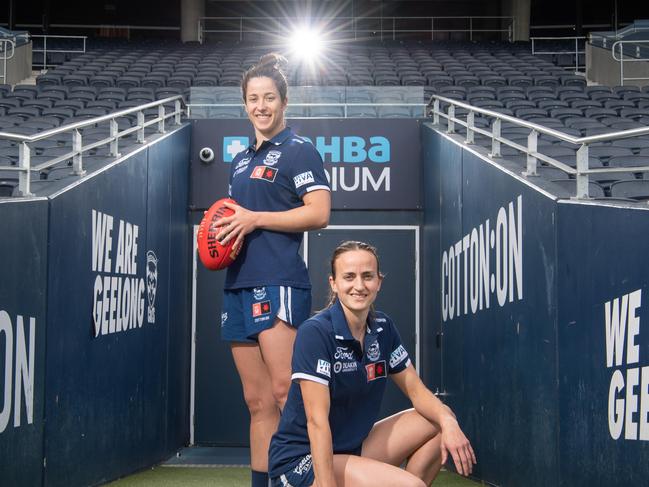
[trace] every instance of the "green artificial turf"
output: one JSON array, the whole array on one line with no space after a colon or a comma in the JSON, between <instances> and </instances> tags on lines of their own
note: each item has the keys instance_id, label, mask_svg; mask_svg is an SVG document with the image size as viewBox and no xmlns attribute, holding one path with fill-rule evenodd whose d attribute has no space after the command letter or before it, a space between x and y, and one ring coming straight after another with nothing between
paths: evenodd
<instances>
[{"instance_id":1,"label":"green artificial turf","mask_svg":"<svg viewBox=\"0 0 649 487\"><path fill-rule=\"evenodd\" d=\"M112 487L208 487L250 487L250 469L238 467L155 467L155 468L141 472L108 484ZM433 484L434 487L474 487L482 484L468 480L450 472L442 471Z\"/></svg>"}]
</instances>

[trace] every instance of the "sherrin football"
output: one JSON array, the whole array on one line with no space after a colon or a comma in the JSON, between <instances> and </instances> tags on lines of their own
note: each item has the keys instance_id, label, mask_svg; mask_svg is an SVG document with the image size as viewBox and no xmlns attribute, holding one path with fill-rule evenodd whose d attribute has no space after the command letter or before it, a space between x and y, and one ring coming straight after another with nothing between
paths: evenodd
<instances>
[{"instance_id":1,"label":"sherrin football","mask_svg":"<svg viewBox=\"0 0 649 487\"><path fill-rule=\"evenodd\" d=\"M234 245L236 239L232 239L223 246L216 238L220 230L221 225L220 222L222 218L232 215L235 211L224 206L224 202L237 204L233 199L227 198L221 198L214 203L204 215L198 229L197 242L199 256L201 261L205 267L211 270L220 270L229 266L236 258L242 245L235 246Z\"/></svg>"}]
</instances>

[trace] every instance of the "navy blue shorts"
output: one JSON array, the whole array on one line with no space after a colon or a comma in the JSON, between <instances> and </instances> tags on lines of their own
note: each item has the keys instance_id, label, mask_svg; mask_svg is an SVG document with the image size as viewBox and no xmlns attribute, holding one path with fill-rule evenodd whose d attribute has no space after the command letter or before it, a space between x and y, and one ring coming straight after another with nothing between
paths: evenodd
<instances>
[{"instance_id":1,"label":"navy blue shorts","mask_svg":"<svg viewBox=\"0 0 649 487\"><path fill-rule=\"evenodd\" d=\"M315 480L313 465L311 454L308 454L301 458L296 466L285 473L277 477L271 479L271 487L309 487L314 484Z\"/></svg>"},{"instance_id":2,"label":"navy blue shorts","mask_svg":"<svg viewBox=\"0 0 649 487\"><path fill-rule=\"evenodd\" d=\"M293 465L284 473L276 477L270 479L272 487L309 487L314 484L315 480L312 458L310 453L295 461L291 461L288 465ZM338 452L335 454L343 454L361 456L362 449L362 445L356 449L348 452Z\"/></svg>"},{"instance_id":3,"label":"navy blue shorts","mask_svg":"<svg viewBox=\"0 0 649 487\"><path fill-rule=\"evenodd\" d=\"M310 316L311 308L311 293L310 289L295 288L284 286L263 286L261 287L225 290L221 318L221 338L226 341L250 343L256 343L260 332L272 327L276 317L296 328Z\"/></svg>"}]
</instances>

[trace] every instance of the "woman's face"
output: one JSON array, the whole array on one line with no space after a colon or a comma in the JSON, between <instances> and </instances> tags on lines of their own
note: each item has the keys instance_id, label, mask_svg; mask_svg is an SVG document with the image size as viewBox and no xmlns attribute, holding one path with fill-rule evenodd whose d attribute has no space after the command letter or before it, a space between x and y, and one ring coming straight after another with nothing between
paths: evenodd
<instances>
[{"instance_id":1,"label":"woman's face","mask_svg":"<svg viewBox=\"0 0 649 487\"><path fill-rule=\"evenodd\" d=\"M287 100L282 101L278 90L273 80L268 77L255 77L250 79L247 83L245 105L248 116L257 133L267 139L271 139L284 128L284 111L287 104Z\"/></svg>"},{"instance_id":2,"label":"woman's face","mask_svg":"<svg viewBox=\"0 0 649 487\"><path fill-rule=\"evenodd\" d=\"M378 264L376 258L371 252L364 250L352 250L340 254L334 263L335 277L330 276L329 280L331 288L341 302L344 307L356 313L368 311L375 300L382 283L382 279L378 271Z\"/></svg>"}]
</instances>

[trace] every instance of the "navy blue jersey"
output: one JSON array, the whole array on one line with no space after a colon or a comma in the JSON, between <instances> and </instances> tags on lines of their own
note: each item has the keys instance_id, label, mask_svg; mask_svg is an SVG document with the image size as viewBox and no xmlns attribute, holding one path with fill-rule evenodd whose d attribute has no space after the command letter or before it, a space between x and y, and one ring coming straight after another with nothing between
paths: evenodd
<instances>
[{"instance_id":1,"label":"navy blue jersey","mask_svg":"<svg viewBox=\"0 0 649 487\"><path fill-rule=\"evenodd\" d=\"M272 139L265 142L255 151L255 142L246 150L239 153L233 160L230 175L230 196L244 208L254 211L284 211L303 206L302 198L308 192L321 189L330 190L320 155L310 142L296 135L287 127ZM270 285L311 288L305 264L298 253L304 233L279 232L258 229L245 236L240 254L227 271L225 289L249 288Z\"/></svg>"},{"instance_id":2,"label":"navy blue jersey","mask_svg":"<svg viewBox=\"0 0 649 487\"><path fill-rule=\"evenodd\" d=\"M403 371L410 363L409 356L402 344L398 331L388 316L378 311L372 319L368 319L368 326L362 351L358 341L353 338L346 321L341 304L337 301L332 307L307 320L298 330L292 358L292 382L278 429L272 439L269 451L269 476L275 477L294 467L310 450L304 405L298 380L310 380L328 386L330 398L329 424L331 429L334 454L346 453L359 454L362 444L376 421L386 385L387 375Z\"/></svg>"}]
</instances>

